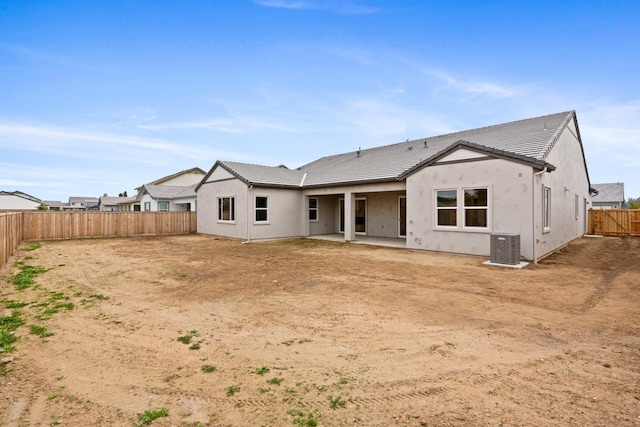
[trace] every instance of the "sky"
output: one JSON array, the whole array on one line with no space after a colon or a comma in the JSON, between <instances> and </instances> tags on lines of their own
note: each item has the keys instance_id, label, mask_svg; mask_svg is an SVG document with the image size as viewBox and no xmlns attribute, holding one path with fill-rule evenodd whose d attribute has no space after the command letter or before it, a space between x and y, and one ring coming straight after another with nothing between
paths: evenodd
<instances>
[{"instance_id":1,"label":"sky","mask_svg":"<svg viewBox=\"0 0 640 427\"><path fill-rule=\"evenodd\" d=\"M129 1L0 0L0 191L22 191L44 200L67 201L70 196L114 196L175 172L198 167L208 172L217 159L295 168L324 156L576 109L591 183L625 182L625 197L640 197L640 1L544 0L518 1L290 0Z\"/></svg>"}]
</instances>

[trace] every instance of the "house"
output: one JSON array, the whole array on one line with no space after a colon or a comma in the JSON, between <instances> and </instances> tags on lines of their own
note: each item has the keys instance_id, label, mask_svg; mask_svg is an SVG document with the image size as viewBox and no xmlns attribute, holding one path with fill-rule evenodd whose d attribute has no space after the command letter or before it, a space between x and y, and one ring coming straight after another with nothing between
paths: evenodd
<instances>
[{"instance_id":1,"label":"house","mask_svg":"<svg viewBox=\"0 0 640 427\"><path fill-rule=\"evenodd\" d=\"M0 210L37 210L42 203L40 199L20 191L6 192L8 191L0 191Z\"/></svg>"},{"instance_id":2,"label":"house","mask_svg":"<svg viewBox=\"0 0 640 427\"><path fill-rule=\"evenodd\" d=\"M247 240L338 234L346 241L353 241L363 236L400 239L406 248L485 256L490 256L491 234L505 233L519 235L521 258L535 261L586 233L588 208L591 202L591 188L575 110L512 122L324 157L295 169L217 161L196 189L198 205L198 232Z\"/></svg>"},{"instance_id":3,"label":"house","mask_svg":"<svg viewBox=\"0 0 640 427\"><path fill-rule=\"evenodd\" d=\"M63 206L63 210L81 211L92 210L97 210L99 205L99 198L95 197L75 197L69 197L68 205Z\"/></svg>"},{"instance_id":4,"label":"house","mask_svg":"<svg viewBox=\"0 0 640 427\"><path fill-rule=\"evenodd\" d=\"M136 197L131 197L119 196L117 197L103 196L99 198L99 211L114 212L125 210L131 211L130 204L136 202Z\"/></svg>"},{"instance_id":5,"label":"house","mask_svg":"<svg viewBox=\"0 0 640 427\"><path fill-rule=\"evenodd\" d=\"M129 198L118 203L120 210L133 211L196 211L196 197L195 188L207 173L200 168L197 167L185 170L160 178L136 188L137 194L134 198Z\"/></svg>"},{"instance_id":6,"label":"house","mask_svg":"<svg viewBox=\"0 0 640 427\"><path fill-rule=\"evenodd\" d=\"M624 194L624 183L617 182L619 183L613 183L593 184L593 188L597 191L597 194L593 196L592 200L594 209L622 209L625 201Z\"/></svg>"}]
</instances>

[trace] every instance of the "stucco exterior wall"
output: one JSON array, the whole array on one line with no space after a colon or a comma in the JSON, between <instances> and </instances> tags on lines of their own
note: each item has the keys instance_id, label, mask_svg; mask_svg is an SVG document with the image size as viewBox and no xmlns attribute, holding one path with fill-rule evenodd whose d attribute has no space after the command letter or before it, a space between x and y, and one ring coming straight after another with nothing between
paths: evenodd
<instances>
[{"instance_id":1,"label":"stucco exterior wall","mask_svg":"<svg viewBox=\"0 0 640 427\"><path fill-rule=\"evenodd\" d=\"M173 186L187 186L197 184L206 176L200 173L191 172L183 174L161 183L160 185Z\"/></svg>"},{"instance_id":2,"label":"stucco exterior wall","mask_svg":"<svg viewBox=\"0 0 640 427\"><path fill-rule=\"evenodd\" d=\"M317 196L318 200L318 221L309 221L309 235L317 235L338 233L337 217L338 213L337 209L339 196L335 195L330 195L328 196ZM305 218L308 218L308 212L305 212Z\"/></svg>"},{"instance_id":3,"label":"stucco exterior wall","mask_svg":"<svg viewBox=\"0 0 640 427\"><path fill-rule=\"evenodd\" d=\"M557 167L555 172L543 174L536 182L536 201L535 210L537 218L536 225L536 237L539 241L537 248L537 256L541 257L563 246L586 233L586 214L584 204L585 198L590 208L591 198L589 191L589 184L581 147L575 129L572 122L562 133L547 157L547 162ZM548 231L543 230L542 218L543 208L542 191L543 186L549 187L551 191L550 227ZM576 216L575 201L578 196L578 215Z\"/></svg>"},{"instance_id":4,"label":"stucco exterior wall","mask_svg":"<svg viewBox=\"0 0 640 427\"><path fill-rule=\"evenodd\" d=\"M487 160L429 166L407 178L407 248L419 249L486 256L490 255L490 233L510 233L521 234L521 255L529 259L533 256L532 241L532 168L508 160L493 159ZM464 229L460 223L456 230L441 230L436 227L435 194L436 189L480 188L488 188L489 209L488 214L488 226L486 230L476 231Z\"/></svg>"},{"instance_id":5,"label":"stucco exterior wall","mask_svg":"<svg viewBox=\"0 0 640 427\"><path fill-rule=\"evenodd\" d=\"M246 208L247 204L248 189L246 185L238 179L226 179L223 180L204 183L199 189L197 193L197 202L198 206L197 215L197 229L198 233L222 236L241 239L247 239L247 228L248 220ZM235 197L235 220L232 222L226 222L218 221L218 197Z\"/></svg>"},{"instance_id":6,"label":"stucco exterior wall","mask_svg":"<svg viewBox=\"0 0 640 427\"><path fill-rule=\"evenodd\" d=\"M399 196L405 193L387 192L385 193L370 193L362 195L367 201L367 217L368 221L366 234L369 236L393 238L397 238L399 225L398 216L398 200Z\"/></svg>"},{"instance_id":7,"label":"stucco exterior wall","mask_svg":"<svg viewBox=\"0 0 640 427\"><path fill-rule=\"evenodd\" d=\"M265 188L254 188L248 191L250 195L249 212L249 240L294 237L298 237L303 235L303 221L307 219L303 207L303 197L300 191L296 190ZM256 197L267 197L268 213L268 221L264 222L255 222L255 201ZM237 212L242 212L239 208Z\"/></svg>"},{"instance_id":8,"label":"stucco exterior wall","mask_svg":"<svg viewBox=\"0 0 640 427\"><path fill-rule=\"evenodd\" d=\"M35 210L40 206L40 202L35 202L24 198L13 195L0 195L0 210L13 210L11 209L20 210Z\"/></svg>"}]
</instances>

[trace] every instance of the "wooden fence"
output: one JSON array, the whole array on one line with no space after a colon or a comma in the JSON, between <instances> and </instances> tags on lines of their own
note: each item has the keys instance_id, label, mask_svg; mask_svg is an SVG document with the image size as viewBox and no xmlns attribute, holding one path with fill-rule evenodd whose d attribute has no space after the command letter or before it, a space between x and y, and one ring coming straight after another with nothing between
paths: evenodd
<instances>
[{"instance_id":1,"label":"wooden fence","mask_svg":"<svg viewBox=\"0 0 640 427\"><path fill-rule=\"evenodd\" d=\"M10 257L23 240L23 217L21 212L0 213L0 266L7 262Z\"/></svg>"},{"instance_id":2,"label":"wooden fence","mask_svg":"<svg viewBox=\"0 0 640 427\"><path fill-rule=\"evenodd\" d=\"M628 210L630 209L594 209L589 211L589 234L595 235L616 236L640 236L640 209Z\"/></svg>"},{"instance_id":3,"label":"wooden fence","mask_svg":"<svg viewBox=\"0 0 640 427\"><path fill-rule=\"evenodd\" d=\"M23 211L17 212L0 213L0 266L5 263L22 241L27 240L50 240L109 237L145 236L156 236L176 234L191 234L197 232L197 212L64 212L42 211Z\"/></svg>"}]
</instances>

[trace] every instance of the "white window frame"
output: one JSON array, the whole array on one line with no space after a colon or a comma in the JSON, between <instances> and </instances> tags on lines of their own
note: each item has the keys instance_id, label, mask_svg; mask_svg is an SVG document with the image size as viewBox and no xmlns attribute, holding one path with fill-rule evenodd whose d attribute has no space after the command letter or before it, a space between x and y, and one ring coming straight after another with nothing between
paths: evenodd
<instances>
[{"instance_id":1,"label":"white window frame","mask_svg":"<svg viewBox=\"0 0 640 427\"><path fill-rule=\"evenodd\" d=\"M216 198L217 202L217 222L222 223L235 223L235 196L220 196ZM229 215L230 219L227 220L223 219L223 209L224 199L229 199L229 210L230 214Z\"/></svg>"},{"instance_id":2,"label":"white window frame","mask_svg":"<svg viewBox=\"0 0 640 427\"><path fill-rule=\"evenodd\" d=\"M308 218L309 222L319 222L319 198L317 197L309 197L309 199ZM315 207L311 207L311 200L315 200ZM311 219L311 212L315 212L315 219Z\"/></svg>"},{"instance_id":3,"label":"white window frame","mask_svg":"<svg viewBox=\"0 0 640 427\"><path fill-rule=\"evenodd\" d=\"M551 188L543 185L543 209L542 213L543 217L542 219L543 223L543 233L550 232L551 228L551 206L552 202L551 197Z\"/></svg>"},{"instance_id":4,"label":"white window frame","mask_svg":"<svg viewBox=\"0 0 640 427\"><path fill-rule=\"evenodd\" d=\"M466 187L462 188L460 192L461 200L459 199L461 203L462 212L461 213L462 226L465 231L486 231L489 229L490 219L489 209L490 201L490 191L488 186L477 186L473 187ZM464 195L466 190L486 190L486 206L466 206L465 204ZM486 210L486 226L470 226L466 224L466 214L467 210Z\"/></svg>"},{"instance_id":5,"label":"white window frame","mask_svg":"<svg viewBox=\"0 0 640 427\"><path fill-rule=\"evenodd\" d=\"M459 192L457 188L440 188L434 190L434 205L435 209L434 216L434 225L436 229L447 230L457 230L460 223L458 210L459 206ZM446 191L456 191L456 207L448 206L438 207L438 192L443 192ZM439 213L440 210L455 210L456 212L455 219L456 217L456 225L441 225L438 223Z\"/></svg>"},{"instance_id":6,"label":"white window frame","mask_svg":"<svg viewBox=\"0 0 640 427\"><path fill-rule=\"evenodd\" d=\"M254 200L254 224L269 224L269 196L265 195L255 195ZM262 220L257 220L257 215L260 210L260 212L264 211L266 215L266 219ZM258 198L265 199L266 201L266 207L258 207Z\"/></svg>"},{"instance_id":7,"label":"white window frame","mask_svg":"<svg viewBox=\"0 0 640 427\"><path fill-rule=\"evenodd\" d=\"M144 202L144 211L151 211L151 202Z\"/></svg>"},{"instance_id":8,"label":"white window frame","mask_svg":"<svg viewBox=\"0 0 640 427\"><path fill-rule=\"evenodd\" d=\"M579 196L576 192L575 197L575 219L578 220L579 218Z\"/></svg>"},{"instance_id":9,"label":"white window frame","mask_svg":"<svg viewBox=\"0 0 640 427\"><path fill-rule=\"evenodd\" d=\"M168 212L169 210L169 201L158 201L158 211L163 212ZM162 209L161 206L161 205L165 205L166 203L166 209Z\"/></svg>"},{"instance_id":10,"label":"white window frame","mask_svg":"<svg viewBox=\"0 0 640 427\"><path fill-rule=\"evenodd\" d=\"M434 189L434 200L433 204L434 208L433 230L450 231L477 232L486 233L491 231L492 217L492 195L491 186L487 185L478 185L474 186L469 186L453 188L447 187ZM464 196L466 190L486 190L487 194L487 206L465 206ZM472 226L466 225L466 210L486 210L486 227ZM448 206L438 207L437 197L439 191L456 191L456 207ZM448 210L456 210L456 225L438 225L438 212L443 209Z\"/></svg>"}]
</instances>

